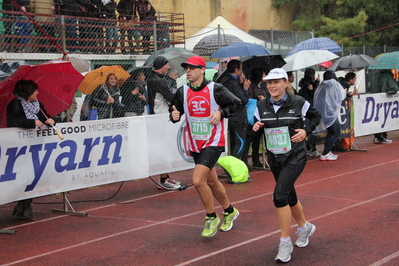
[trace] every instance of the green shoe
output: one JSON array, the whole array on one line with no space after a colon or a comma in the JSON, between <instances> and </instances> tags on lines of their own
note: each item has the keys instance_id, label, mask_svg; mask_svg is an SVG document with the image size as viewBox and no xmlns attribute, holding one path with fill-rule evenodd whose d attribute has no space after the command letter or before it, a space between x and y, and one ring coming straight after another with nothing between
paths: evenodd
<instances>
[{"instance_id":1,"label":"green shoe","mask_svg":"<svg viewBox=\"0 0 399 266\"><path fill-rule=\"evenodd\" d=\"M229 214L230 213L223 213L224 217L224 220L221 226L220 225L220 230L223 231L229 231L233 226L233 222L239 215L239 211L235 208L233 206L233 212Z\"/></svg>"},{"instance_id":2,"label":"green shoe","mask_svg":"<svg viewBox=\"0 0 399 266\"><path fill-rule=\"evenodd\" d=\"M217 230L217 226L219 225L220 221L219 217L218 216L215 218L213 217L211 218L207 216L206 218L205 216L206 221L204 229L202 233L202 236L205 237L210 237L216 234Z\"/></svg>"}]
</instances>

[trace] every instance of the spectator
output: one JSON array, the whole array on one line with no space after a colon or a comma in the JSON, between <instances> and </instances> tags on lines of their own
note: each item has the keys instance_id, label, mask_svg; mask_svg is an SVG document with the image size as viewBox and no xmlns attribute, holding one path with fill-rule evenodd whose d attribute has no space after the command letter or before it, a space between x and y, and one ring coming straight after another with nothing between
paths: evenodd
<instances>
[{"instance_id":1,"label":"spectator","mask_svg":"<svg viewBox=\"0 0 399 266\"><path fill-rule=\"evenodd\" d=\"M375 76L368 90L369 93L379 93L396 94L398 90L398 86L393 77L392 71L388 70L380 70ZM387 139L387 132L383 132L381 133L374 134L374 140L373 140L375 144L390 144L394 141Z\"/></svg>"},{"instance_id":2,"label":"spectator","mask_svg":"<svg viewBox=\"0 0 399 266\"><path fill-rule=\"evenodd\" d=\"M165 76L168 72L170 68L168 60L162 56L158 56L153 63L153 70L149 76L147 80L148 92L148 102L150 110L150 114L164 113L168 112L170 102L173 98L173 94L171 89L168 85L167 81L165 80Z\"/></svg>"},{"instance_id":3,"label":"spectator","mask_svg":"<svg viewBox=\"0 0 399 266\"><path fill-rule=\"evenodd\" d=\"M323 81L320 85L314 96L314 108L318 110L322 117L321 122L316 129L316 133L320 133L327 129L327 134L325 138L324 149L319 159L322 161L332 161L337 160L338 156L333 154L331 150L335 142L338 140L341 133L340 125L338 119L339 112L342 105L342 101L345 99L346 95L341 85L337 80L333 71L327 70L323 76Z\"/></svg>"},{"instance_id":4,"label":"spectator","mask_svg":"<svg viewBox=\"0 0 399 266\"><path fill-rule=\"evenodd\" d=\"M101 3L100 13L100 17L102 20L103 18L102 23L105 29L105 40L104 44L106 53L113 54L115 53L119 38L117 27L116 16L116 9L117 3L113 0L102 0Z\"/></svg>"},{"instance_id":5,"label":"spectator","mask_svg":"<svg viewBox=\"0 0 399 266\"><path fill-rule=\"evenodd\" d=\"M69 17L65 17L65 22L66 44L68 52L79 52L78 45L80 45L78 38L79 38L77 30L78 20L75 18L70 18L69 16L82 16L81 7L86 7L87 3L86 0L54 0L54 5L52 8L56 14L68 16ZM61 36L61 29L59 29L58 35ZM58 21L59 25L61 22L61 18L59 18Z\"/></svg>"},{"instance_id":6,"label":"spectator","mask_svg":"<svg viewBox=\"0 0 399 266\"><path fill-rule=\"evenodd\" d=\"M219 76L219 72L220 74L227 68L227 64L229 60L229 58L221 58L220 61L220 71L216 72L213 77L213 81L215 81L216 82Z\"/></svg>"},{"instance_id":7,"label":"spectator","mask_svg":"<svg viewBox=\"0 0 399 266\"><path fill-rule=\"evenodd\" d=\"M21 15L7 13L12 11L22 11L27 12L27 8L28 8L30 4L30 0L14 0L20 6L20 10L14 4L11 0L3 0L2 5L2 10L5 11L3 14L4 37L5 35L4 42L4 52L10 52L14 50L18 50L21 46L20 45L22 39L18 38L14 38L11 36L18 34L17 32L13 32L14 28L14 21L18 19L19 21L27 17L21 13ZM27 25L30 29L30 23L21 22L20 24L26 27ZM29 34L30 36L30 31Z\"/></svg>"},{"instance_id":8,"label":"spectator","mask_svg":"<svg viewBox=\"0 0 399 266\"><path fill-rule=\"evenodd\" d=\"M250 124L247 129L247 133L246 137L244 153L243 154L242 159L247 165L249 170L251 170L248 164L248 156L249 148L252 143L252 168L263 168L263 163L260 161L259 156L260 142L263 135L263 131L254 132ZM265 70L262 68L254 68L250 73L250 79L251 83L248 92L248 98L255 99L259 101L266 97L266 90L263 82L263 78L266 77Z\"/></svg>"},{"instance_id":9,"label":"spectator","mask_svg":"<svg viewBox=\"0 0 399 266\"><path fill-rule=\"evenodd\" d=\"M315 79L315 70L311 68L307 68L306 70L305 68L304 78L303 78L299 81L299 85L300 89L298 93L298 95L302 96L304 98L309 102L312 107L313 105L313 97L316 91L319 84L320 80L319 78ZM316 147L316 143L317 139L314 135L309 135L307 138L306 145L307 143L308 156L312 156L312 157L322 155L317 151ZM306 120L305 123L307 122Z\"/></svg>"},{"instance_id":10,"label":"spectator","mask_svg":"<svg viewBox=\"0 0 399 266\"><path fill-rule=\"evenodd\" d=\"M72 122L72 119L77 109L77 103L75 98L73 98L72 103L69 109L66 110L62 112L56 116L55 115L54 119L57 123L62 122Z\"/></svg>"},{"instance_id":11,"label":"spectator","mask_svg":"<svg viewBox=\"0 0 399 266\"><path fill-rule=\"evenodd\" d=\"M243 74L242 63L235 59L228 62L227 66L227 70L228 74L221 76L219 83L223 84L229 91L241 100L242 104L241 108L236 111L228 120L229 135L230 145L230 151L231 155L241 160L244 152L245 147L246 133L248 125L247 113L245 105L247 104L248 100L248 89L250 85L250 80L245 80L243 84L240 84L240 79Z\"/></svg>"},{"instance_id":12,"label":"spectator","mask_svg":"<svg viewBox=\"0 0 399 266\"><path fill-rule=\"evenodd\" d=\"M118 86L118 80L115 74L112 73L107 75L106 81L95 89L90 98L90 106L97 108L98 115L98 119L103 119L114 118L123 116L121 103L120 102L120 90Z\"/></svg>"},{"instance_id":13,"label":"spectator","mask_svg":"<svg viewBox=\"0 0 399 266\"><path fill-rule=\"evenodd\" d=\"M149 76L147 80L148 95L149 113L152 114L156 114L165 113L169 112L169 106L174 96L172 89L169 85L165 78L165 76L168 72L170 68L168 60L164 56L159 56L154 59L153 66L153 70ZM180 182L170 178L168 174L160 174L160 186L157 188L161 189L164 187L168 189L180 189Z\"/></svg>"},{"instance_id":14,"label":"spectator","mask_svg":"<svg viewBox=\"0 0 399 266\"><path fill-rule=\"evenodd\" d=\"M288 83L287 91L293 95L296 95L297 93L296 91L291 84L292 83L295 81L295 78L292 71L288 71L290 72L287 72L289 84Z\"/></svg>"},{"instance_id":15,"label":"spectator","mask_svg":"<svg viewBox=\"0 0 399 266\"><path fill-rule=\"evenodd\" d=\"M348 104L346 106L347 109L350 109L350 97L351 97L358 94L358 91L356 87L356 75L354 72L350 72L345 75L345 77L338 77L338 82L341 84L345 91L347 96L346 100ZM344 148L342 143L347 143L349 148L350 146L350 138L343 138L345 139L340 139L336 141L331 150L331 151L346 152L350 150L346 148ZM353 92L350 92L349 89L352 85L354 88Z\"/></svg>"},{"instance_id":16,"label":"spectator","mask_svg":"<svg viewBox=\"0 0 399 266\"><path fill-rule=\"evenodd\" d=\"M94 53L101 53L102 47L102 42L104 38L103 35L103 29L100 24L101 24L99 20L93 20L93 19L98 19L100 15L100 8L102 5L101 0L85 0L84 4L81 6L83 11L82 10L81 16L85 18L80 20L79 30L80 34L80 39L82 40L82 44L85 48L85 52Z\"/></svg>"},{"instance_id":17,"label":"spectator","mask_svg":"<svg viewBox=\"0 0 399 266\"><path fill-rule=\"evenodd\" d=\"M166 75L166 79L173 94L174 93L177 91L177 81L178 75L177 70L173 69L170 69L167 76Z\"/></svg>"},{"instance_id":18,"label":"spectator","mask_svg":"<svg viewBox=\"0 0 399 266\"><path fill-rule=\"evenodd\" d=\"M49 126L55 125L55 122L46 111L43 105L37 100L38 90L38 86L34 81L28 80L20 80L16 82L13 94L16 96L7 106L7 111L6 115L7 119L7 126L10 127L33 128L37 127L42 128L45 124ZM32 208L32 199L26 199L24 200L20 200L14 208L13 213L18 219L31 220L36 220Z\"/></svg>"},{"instance_id":19,"label":"spectator","mask_svg":"<svg viewBox=\"0 0 399 266\"><path fill-rule=\"evenodd\" d=\"M119 22L120 28L121 38L124 42L121 42L121 47L126 45L125 42L126 37L128 43L127 47L130 47L130 51L126 49L123 50L123 53L129 53L134 54L134 48L140 49L140 42L141 35L139 30L137 29L139 25L135 22L138 20L135 11L136 13L137 7L136 9L137 0L121 0L117 6L117 10L119 14ZM133 38L137 45L135 46L133 42Z\"/></svg>"},{"instance_id":20,"label":"spectator","mask_svg":"<svg viewBox=\"0 0 399 266\"><path fill-rule=\"evenodd\" d=\"M125 81L121 88L122 102L125 112L125 117L135 116L139 116L143 115L147 103L146 94L146 86L145 81L146 77L144 72L140 71L136 71Z\"/></svg>"},{"instance_id":21,"label":"spectator","mask_svg":"<svg viewBox=\"0 0 399 266\"><path fill-rule=\"evenodd\" d=\"M141 26L145 28L141 33L143 37L142 40L143 53L145 53L149 52L150 42L150 41L152 34L152 27L153 27L152 23L148 23L151 22L156 21L156 11L149 1L147 0L139 0L136 4L136 8L139 19L139 20L145 22L149 22L147 23L143 23Z\"/></svg>"}]
</instances>

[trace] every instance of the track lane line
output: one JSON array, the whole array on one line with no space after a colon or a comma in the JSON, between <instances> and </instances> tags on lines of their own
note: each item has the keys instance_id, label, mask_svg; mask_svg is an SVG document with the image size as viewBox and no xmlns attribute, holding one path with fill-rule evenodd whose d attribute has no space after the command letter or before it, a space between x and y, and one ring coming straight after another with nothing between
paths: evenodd
<instances>
[{"instance_id":1,"label":"track lane line","mask_svg":"<svg viewBox=\"0 0 399 266\"><path fill-rule=\"evenodd\" d=\"M3 266L12 265L53 254L99 241L140 230L155 226L159 224L163 224L180 219L203 213L203 210L177 217L176 217L163 221L148 225L135 228L95 239L66 247L19 260L6 264L2 264ZM194 259L179 265L188 265L185 263L191 263L220 253L243 245L248 244L278 233L280 229L266 234L223 249L198 257L199 259ZM397 162L399 161L399 159L386 162L339 174L321 179L316 180L297 185L296 187L304 186L350 174ZM398 193L399 190L383 195L378 197L351 205L341 209L336 210L309 220L310 221L316 220L355 207ZM107 208L123 203L128 203L134 201L142 200L150 198L164 195L165 193L158 194L112 204L107 205L90 209L83 211L86 212ZM13 229L37 223L68 217L68 215L64 215L62 216L54 217L39 221L7 228L5 229ZM238 201L232 202L234 204L241 203L270 195L274 192L270 192ZM214 209L221 209L220 205ZM296 225L292 225L291 228L298 226ZM172 191L166 193L174 193Z\"/></svg>"}]
</instances>

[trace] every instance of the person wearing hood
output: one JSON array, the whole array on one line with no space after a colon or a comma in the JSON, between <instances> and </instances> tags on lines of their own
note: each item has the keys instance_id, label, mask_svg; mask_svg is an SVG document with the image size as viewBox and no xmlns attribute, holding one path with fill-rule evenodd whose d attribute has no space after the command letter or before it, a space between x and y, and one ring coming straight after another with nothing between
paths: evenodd
<instances>
[{"instance_id":1,"label":"person wearing hood","mask_svg":"<svg viewBox=\"0 0 399 266\"><path fill-rule=\"evenodd\" d=\"M375 76L368 90L369 93L382 93L384 92L388 94L396 94L398 90L398 86L393 77L392 71L388 70L380 70ZM374 138L373 142L376 144L391 144L393 141L387 138L387 132L383 132L381 133L374 134Z\"/></svg>"},{"instance_id":2,"label":"person wearing hood","mask_svg":"<svg viewBox=\"0 0 399 266\"><path fill-rule=\"evenodd\" d=\"M321 122L317 127L313 133L317 135L327 131L327 134L325 138L324 149L319 159L322 161L332 161L337 160L338 156L331 153L331 150L334 144L339 138L341 131L338 119L342 102L346 97L346 93L341 84L338 82L334 72L328 69L323 76L323 82L319 86L314 96L314 108L320 112L322 117Z\"/></svg>"}]
</instances>

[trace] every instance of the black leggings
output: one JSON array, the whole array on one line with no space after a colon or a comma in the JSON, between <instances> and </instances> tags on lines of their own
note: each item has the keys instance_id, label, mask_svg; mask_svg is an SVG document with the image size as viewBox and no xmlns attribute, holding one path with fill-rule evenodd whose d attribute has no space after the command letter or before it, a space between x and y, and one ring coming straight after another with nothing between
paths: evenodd
<instances>
[{"instance_id":1,"label":"black leggings","mask_svg":"<svg viewBox=\"0 0 399 266\"><path fill-rule=\"evenodd\" d=\"M288 205L292 207L296 205L298 201L297 196L295 189L294 184L299 176L302 172L306 164L306 159L300 161L295 164L287 164L283 166L279 166L277 161L275 161L273 156L268 156L270 166L276 182L276 185L274 190L273 199L275 207L279 208L284 207ZM273 158L272 160L269 159Z\"/></svg>"}]
</instances>

